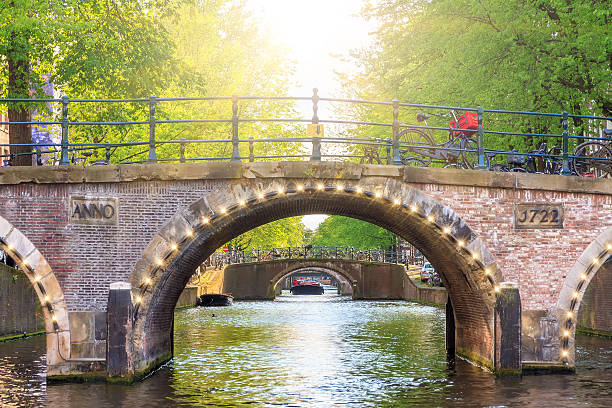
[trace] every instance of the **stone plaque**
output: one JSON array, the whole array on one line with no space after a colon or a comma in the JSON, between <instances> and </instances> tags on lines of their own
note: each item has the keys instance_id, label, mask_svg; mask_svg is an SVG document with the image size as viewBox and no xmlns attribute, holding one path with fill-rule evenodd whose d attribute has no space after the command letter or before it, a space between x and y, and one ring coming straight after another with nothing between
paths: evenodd
<instances>
[{"instance_id":1,"label":"stone plaque","mask_svg":"<svg viewBox=\"0 0 612 408\"><path fill-rule=\"evenodd\" d=\"M562 203L521 203L514 206L514 224L516 229L562 229L564 220L564 209Z\"/></svg>"},{"instance_id":2,"label":"stone plaque","mask_svg":"<svg viewBox=\"0 0 612 408\"><path fill-rule=\"evenodd\" d=\"M81 224L98 225L117 224L118 216L118 198L112 197L99 197L77 196L70 196L70 210L69 217L70 223Z\"/></svg>"}]
</instances>

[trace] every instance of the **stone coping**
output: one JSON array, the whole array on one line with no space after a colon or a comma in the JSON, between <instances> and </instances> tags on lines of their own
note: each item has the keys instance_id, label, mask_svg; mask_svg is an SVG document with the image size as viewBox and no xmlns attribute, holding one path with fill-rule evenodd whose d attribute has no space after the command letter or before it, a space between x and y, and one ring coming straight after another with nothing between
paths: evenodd
<instances>
[{"instance_id":1,"label":"stone coping","mask_svg":"<svg viewBox=\"0 0 612 408\"><path fill-rule=\"evenodd\" d=\"M0 167L0 185L11 185L27 183L46 184L85 183L110 183L140 181L155 181L223 179L256 179L277 178L357 180L366 177L398 178L410 183L427 184L437 184L514 189L558 191L600 194L612 194L612 179L603 179L523 173L507 173L486 171L455 169L409 167L386 165L368 165L334 162L268 162L254 163L232 162L219 162L215 163L170 163L121 165L38 167Z\"/></svg>"}]
</instances>

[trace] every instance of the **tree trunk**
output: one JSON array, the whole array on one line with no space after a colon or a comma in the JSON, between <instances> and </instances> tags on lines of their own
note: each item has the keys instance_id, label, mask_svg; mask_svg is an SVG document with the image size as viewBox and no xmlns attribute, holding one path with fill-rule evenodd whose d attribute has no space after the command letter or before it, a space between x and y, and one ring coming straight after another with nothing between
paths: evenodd
<instances>
[{"instance_id":1,"label":"tree trunk","mask_svg":"<svg viewBox=\"0 0 612 408\"><path fill-rule=\"evenodd\" d=\"M29 63L27 54L28 44L27 36L19 32L13 32L10 37L10 45L7 53L8 71L8 98L29 98ZM32 144L31 129L30 125L9 125L9 144ZM32 151L32 148L27 146L10 146L10 152L13 158L10 164L20 166L32 166L32 155L22 153L28 153ZM9 122L26 122L30 121L30 113L28 107L24 104L10 103L8 109L8 114Z\"/></svg>"}]
</instances>

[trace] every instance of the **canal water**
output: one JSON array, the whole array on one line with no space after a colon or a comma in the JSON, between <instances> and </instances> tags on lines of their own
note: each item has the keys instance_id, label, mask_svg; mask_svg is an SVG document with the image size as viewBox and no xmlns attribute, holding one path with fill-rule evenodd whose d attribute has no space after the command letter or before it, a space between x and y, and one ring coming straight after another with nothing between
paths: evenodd
<instances>
[{"instance_id":1,"label":"canal water","mask_svg":"<svg viewBox=\"0 0 612 408\"><path fill-rule=\"evenodd\" d=\"M178 407L189 406L212 407L348 407L461 406L612 407L612 340L582 336L577 339L578 370L576 375L554 375L499 379L461 360L451 367L447 362L444 347L444 313L442 309L399 301L352 301L344 296L282 296L273 302L237 302L233 307L179 310L175 315L175 359L146 380L131 386L108 385L104 383L45 385L44 337L38 337L0 345L0 407Z\"/></svg>"}]
</instances>

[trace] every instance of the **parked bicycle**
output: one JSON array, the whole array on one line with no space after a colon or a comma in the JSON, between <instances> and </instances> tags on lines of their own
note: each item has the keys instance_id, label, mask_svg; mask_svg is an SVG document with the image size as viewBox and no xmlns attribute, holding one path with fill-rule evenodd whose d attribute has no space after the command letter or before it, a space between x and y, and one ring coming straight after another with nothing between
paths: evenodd
<instances>
[{"instance_id":1,"label":"parked bicycle","mask_svg":"<svg viewBox=\"0 0 612 408\"><path fill-rule=\"evenodd\" d=\"M573 170L577 176L602 178L611 177L612 173L612 140L607 141L589 141L579 144L574 150L572 155L576 156L572 161ZM612 136L612 129L604 129L603 133L607 137Z\"/></svg>"},{"instance_id":2,"label":"parked bicycle","mask_svg":"<svg viewBox=\"0 0 612 408\"><path fill-rule=\"evenodd\" d=\"M409 145L406 149L400 149L400 156L404 164L409 165L428 166L432 163L440 163L445 167L474 168L477 162L477 142L472 138L478 127L478 115L468 111L458 117L453 109L449 114L433 114L417 113L417 121L425 123L423 128L406 127L399 132L400 144ZM437 144L426 120L433 116L451 119L448 140Z\"/></svg>"}]
</instances>

